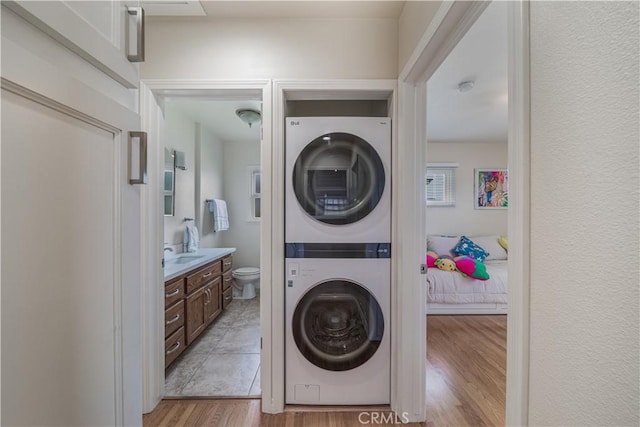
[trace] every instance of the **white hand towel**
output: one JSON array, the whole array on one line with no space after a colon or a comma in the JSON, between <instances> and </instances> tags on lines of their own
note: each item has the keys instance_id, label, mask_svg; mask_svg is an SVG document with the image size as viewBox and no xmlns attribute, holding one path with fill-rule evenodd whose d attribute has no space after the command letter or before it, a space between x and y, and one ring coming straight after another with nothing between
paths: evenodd
<instances>
[{"instance_id":1,"label":"white hand towel","mask_svg":"<svg viewBox=\"0 0 640 427\"><path fill-rule=\"evenodd\" d=\"M187 226L185 230L185 234L186 252L196 252L199 247L199 235L198 230L196 226Z\"/></svg>"},{"instance_id":2,"label":"white hand towel","mask_svg":"<svg viewBox=\"0 0 640 427\"><path fill-rule=\"evenodd\" d=\"M223 231L229 229L229 222L226 201L219 199L213 199L209 204L210 211L214 217L214 231Z\"/></svg>"}]
</instances>

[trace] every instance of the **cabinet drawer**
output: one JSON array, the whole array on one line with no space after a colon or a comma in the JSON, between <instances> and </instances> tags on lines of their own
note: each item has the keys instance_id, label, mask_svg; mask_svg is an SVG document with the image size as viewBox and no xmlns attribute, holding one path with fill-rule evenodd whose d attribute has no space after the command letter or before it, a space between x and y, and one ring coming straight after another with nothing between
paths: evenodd
<instances>
[{"instance_id":1,"label":"cabinet drawer","mask_svg":"<svg viewBox=\"0 0 640 427\"><path fill-rule=\"evenodd\" d=\"M165 368L169 366L185 349L185 334L184 327L181 327L169 337L165 341Z\"/></svg>"},{"instance_id":2,"label":"cabinet drawer","mask_svg":"<svg viewBox=\"0 0 640 427\"><path fill-rule=\"evenodd\" d=\"M165 338L184 325L185 309L184 300L181 300L173 306L166 310L165 311Z\"/></svg>"},{"instance_id":3,"label":"cabinet drawer","mask_svg":"<svg viewBox=\"0 0 640 427\"><path fill-rule=\"evenodd\" d=\"M217 261L208 265L194 273L187 276L187 281L186 290L187 294L188 294L196 290L219 275L220 275L221 271L221 261Z\"/></svg>"},{"instance_id":4,"label":"cabinet drawer","mask_svg":"<svg viewBox=\"0 0 640 427\"><path fill-rule=\"evenodd\" d=\"M226 309L229 304L232 300L232 290L233 289L229 288L223 292L222 297L222 310Z\"/></svg>"},{"instance_id":5,"label":"cabinet drawer","mask_svg":"<svg viewBox=\"0 0 640 427\"><path fill-rule=\"evenodd\" d=\"M222 288L224 292L225 291L231 287L232 281L232 272L230 271L228 271L223 274Z\"/></svg>"},{"instance_id":6,"label":"cabinet drawer","mask_svg":"<svg viewBox=\"0 0 640 427\"><path fill-rule=\"evenodd\" d=\"M230 271L232 267L232 256L230 255L222 259L222 271L225 272Z\"/></svg>"},{"instance_id":7,"label":"cabinet drawer","mask_svg":"<svg viewBox=\"0 0 640 427\"><path fill-rule=\"evenodd\" d=\"M184 298L184 280L181 276L180 278L169 282L165 283L165 308L171 307L175 302Z\"/></svg>"}]
</instances>

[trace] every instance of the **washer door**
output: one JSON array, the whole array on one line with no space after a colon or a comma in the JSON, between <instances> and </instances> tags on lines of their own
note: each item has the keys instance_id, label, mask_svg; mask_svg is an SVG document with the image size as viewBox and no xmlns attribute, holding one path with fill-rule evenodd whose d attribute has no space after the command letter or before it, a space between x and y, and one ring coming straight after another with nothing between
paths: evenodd
<instances>
[{"instance_id":1,"label":"washer door","mask_svg":"<svg viewBox=\"0 0 640 427\"><path fill-rule=\"evenodd\" d=\"M317 138L307 145L299 155L294 166L292 179L294 192L301 207L313 218L324 223L341 225L356 222L368 215L375 208L382 196L385 184L384 168L380 157L371 145L357 136L347 133L330 133Z\"/></svg>"},{"instance_id":2,"label":"washer door","mask_svg":"<svg viewBox=\"0 0 640 427\"><path fill-rule=\"evenodd\" d=\"M304 357L316 366L330 371L346 371L357 367L368 361L378 349L384 333L384 321L382 311L374 296L361 286L353 282L342 280L331 280L317 285L304 295L296 307L292 321L292 331L297 347Z\"/></svg>"}]
</instances>

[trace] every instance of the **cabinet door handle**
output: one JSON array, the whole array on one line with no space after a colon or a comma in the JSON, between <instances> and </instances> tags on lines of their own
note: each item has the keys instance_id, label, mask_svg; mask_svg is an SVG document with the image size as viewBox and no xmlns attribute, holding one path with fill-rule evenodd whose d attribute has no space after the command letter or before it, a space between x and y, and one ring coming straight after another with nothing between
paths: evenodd
<instances>
[{"instance_id":1,"label":"cabinet door handle","mask_svg":"<svg viewBox=\"0 0 640 427\"><path fill-rule=\"evenodd\" d=\"M225 281L226 282L224 283L229 282L233 279L229 278L226 278Z\"/></svg>"},{"instance_id":2,"label":"cabinet door handle","mask_svg":"<svg viewBox=\"0 0 640 427\"><path fill-rule=\"evenodd\" d=\"M205 289L205 295L207 295L207 301L204 303L209 304L211 302L210 291L208 288L206 291Z\"/></svg>"},{"instance_id":3,"label":"cabinet door handle","mask_svg":"<svg viewBox=\"0 0 640 427\"><path fill-rule=\"evenodd\" d=\"M208 272L207 274L202 275L202 278L206 278L211 276L212 274L212 272Z\"/></svg>"},{"instance_id":4,"label":"cabinet door handle","mask_svg":"<svg viewBox=\"0 0 640 427\"><path fill-rule=\"evenodd\" d=\"M145 58L145 22L144 11L142 7L128 7L127 10L128 14L136 17L136 50L135 54L129 53L131 32L129 22L127 22L127 43L128 47L127 58L130 62L143 62Z\"/></svg>"},{"instance_id":5,"label":"cabinet door handle","mask_svg":"<svg viewBox=\"0 0 640 427\"><path fill-rule=\"evenodd\" d=\"M233 297L231 296L227 296L226 298L225 296L225 301L227 301L231 299Z\"/></svg>"},{"instance_id":6,"label":"cabinet door handle","mask_svg":"<svg viewBox=\"0 0 640 427\"><path fill-rule=\"evenodd\" d=\"M130 131L128 134L128 176L129 184L147 184L148 179L147 168L147 133L140 131ZM134 140L138 141L138 158L139 164L134 166L133 156ZM137 178L134 177L136 170L137 168Z\"/></svg>"},{"instance_id":7,"label":"cabinet door handle","mask_svg":"<svg viewBox=\"0 0 640 427\"><path fill-rule=\"evenodd\" d=\"M165 298L169 298L179 294L180 293L180 289L178 288L171 292L172 293L165 294Z\"/></svg>"},{"instance_id":8,"label":"cabinet door handle","mask_svg":"<svg viewBox=\"0 0 640 427\"><path fill-rule=\"evenodd\" d=\"M167 351L166 352L167 355L172 353L176 351L180 348L181 343L178 341L177 343L172 346L172 348L171 348Z\"/></svg>"},{"instance_id":9,"label":"cabinet door handle","mask_svg":"<svg viewBox=\"0 0 640 427\"><path fill-rule=\"evenodd\" d=\"M176 314L176 316L172 319L168 321L166 321L166 325L170 325L170 324L174 323L180 319L180 314Z\"/></svg>"}]
</instances>

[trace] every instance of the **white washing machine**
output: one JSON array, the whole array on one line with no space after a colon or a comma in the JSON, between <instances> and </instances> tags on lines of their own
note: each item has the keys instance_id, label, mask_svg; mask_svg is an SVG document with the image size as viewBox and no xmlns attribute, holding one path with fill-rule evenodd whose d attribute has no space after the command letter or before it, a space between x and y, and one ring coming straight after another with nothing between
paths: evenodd
<instances>
[{"instance_id":1,"label":"white washing machine","mask_svg":"<svg viewBox=\"0 0 640 427\"><path fill-rule=\"evenodd\" d=\"M357 251L352 243L347 250L354 258L345 259L287 258L286 316L285 365L285 400L287 404L326 405L390 404L390 258L355 258ZM380 248L371 245L359 245L373 257L381 252ZM312 249L299 247L295 250L313 256L312 252L321 253L325 251L317 246Z\"/></svg>"},{"instance_id":2,"label":"white washing machine","mask_svg":"<svg viewBox=\"0 0 640 427\"><path fill-rule=\"evenodd\" d=\"M371 117L286 117L285 242L389 242L391 233L391 119Z\"/></svg>"}]
</instances>

